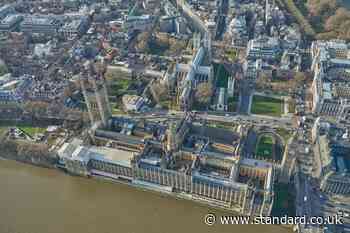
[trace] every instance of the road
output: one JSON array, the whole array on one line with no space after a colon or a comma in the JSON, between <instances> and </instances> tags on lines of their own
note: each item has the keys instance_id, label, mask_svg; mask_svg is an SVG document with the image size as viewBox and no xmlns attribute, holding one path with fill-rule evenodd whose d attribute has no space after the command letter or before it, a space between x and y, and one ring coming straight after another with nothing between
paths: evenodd
<instances>
[{"instance_id":1,"label":"road","mask_svg":"<svg viewBox=\"0 0 350 233\"><path fill-rule=\"evenodd\" d=\"M195 119L198 120L217 121L215 122L232 123L237 122L244 123L253 124L257 126L262 126L274 128L282 127L288 130L294 130L293 126L290 118L281 118L265 116L257 115L243 115L232 113L223 114L221 111L220 113L214 112L205 112L197 111L195 115ZM157 110L159 111L146 112L134 114L128 116L137 119L147 118L149 119L154 118L175 118L179 119L184 117L186 113L178 111ZM121 115L124 117L128 117L127 115Z\"/></svg>"},{"instance_id":2,"label":"road","mask_svg":"<svg viewBox=\"0 0 350 233\"><path fill-rule=\"evenodd\" d=\"M306 123L300 126L297 130L298 145L295 149L297 157L297 174L295 177L295 184L297 192L296 207L296 216L303 216L311 217L316 216L323 216L325 217L339 215L340 212L349 216L344 216L344 225L324 225L326 226L310 225L300 226L300 232L313 233L317 233L322 231L322 228L326 229L327 228L332 232L343 233L350 230L350 198L345 199L344 197L335 197L324 193L319 189L320 185L318 176L315 175L318 168L318 164L314 153L313 148L311 145L311 130L312 124ZM310 118L308 122L313 122Z\"/></svg>"},{"instance_id":3,"label":"road","mask_svg":"<svg viewBox=\"0 0 350 233\"><path fill-rule=\"evenodd\" d=\"M299 171L295 178L295 184L297 189L296 202L296 216L306 216L306 219L310 219L312 217L317 216L321 216L321 205L319 193L317 190L315 180L312 179L311 176ZM301 231L302 232L317 233L321 231L321 226L317 225L306 224L304 225L300 225Z\"/></svg>"},{"instance_id":4,"label":"road","mask_svg":"<svg viewBox=\"0 0 350 233\"><path fill-rule=\"evenodd\" d=\"M228 12L229 5L229 1L227 0L220 0L220 3L218 7L217 23L217 26L215 38L217 40L222 40L223 35L226 30L226 20Z\"/></svg>"},{"instance_id":5,"label":"road","mask_svg":"<svg viewBox=\"0 0 350 233\"><path fill-rule=\"evenodd\" d=\"M241 114L250 114L251 105L252 101L252 97L254 92L254 82L250 80L244 79L245 80L241 80L240 95L239 100L240 100L238 113L239 112Z\"/></svg>"},{"instance_id":6,"label":"road","mask_svg":"<svg viewBox=\"0 0 350 233\"><path fill-rule=\"evenodd\" d=\"M297 146L294 150L297 157L296 168L296 174L294 178L296 191L297 191L296 200L296 216L306 216L307 219L317 216L322 216L322 210L321 193L319 190L319 181L311 176L314 168L315 161L314 152L310 144L310 132L302 124L297 130ZM311 233L316 233L321 232L321 225L314 225L306 224L304 225L300 225L300 232Z\"/></svg>"}]
</instances>

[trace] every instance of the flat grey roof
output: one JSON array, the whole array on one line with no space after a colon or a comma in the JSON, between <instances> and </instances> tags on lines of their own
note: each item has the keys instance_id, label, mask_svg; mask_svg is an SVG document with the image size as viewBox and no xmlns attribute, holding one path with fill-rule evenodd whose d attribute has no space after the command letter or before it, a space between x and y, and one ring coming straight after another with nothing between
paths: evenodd
<instances>
[{"instance_id":1,"label":"flat grey roof","mask_svg":"<svg viewBox=\"0 0 350 233\"><path fill-rule=\"evenodd\" d=\"M110 163L114 163L129 167L131 166L131 160L133 157L133 153L131 152L113 148L101 147L91 147L90 150L93 153L91 157L93 159L99 160Z\"/></svg>"}]
</instances>

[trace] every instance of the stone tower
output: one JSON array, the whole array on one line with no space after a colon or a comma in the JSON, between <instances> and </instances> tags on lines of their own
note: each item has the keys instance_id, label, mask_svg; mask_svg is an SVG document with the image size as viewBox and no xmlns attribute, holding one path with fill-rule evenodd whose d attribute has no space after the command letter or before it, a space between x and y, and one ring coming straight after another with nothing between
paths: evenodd
<instances>
[{"instance_id":1,"label":"stone tower","mask_svg":"<svg viewBox=\"0 0 350 233\"><path fill-rule=\"evenodd\" d=\"M231 75L228 79L228 90L227 88L228 97L233 97L234 95L234 87L235 81L233 77Z\"/></svg>"},{"instance_id":2,"label":"stone tower","mask_svg":"<svg viewBox=\"0 0 350 233\"><path fill-rule=\"evenodd\" d=\"M204 36L203 43L203 45L206 50L209 62L210 64L212 60L212 52L211 48L212 46L212 42L210 32L206 32Z\"/></svg>"},{"instance_id":3,"label":"stone tower","mask_svg":"<svg viewBox=\"0 0 350 233\"><path fill-rule=\"evenodd\" d=\"M200 43L201 37L200 33L194 33L193 36L193 49L194 53L196 51L200 48Z\"/></svg>"},{"instance_id":4,"label":"stone tower","mask_svg":"<svg viewBox=\"0 0 350 233\"><path fill-rule=\"evenodd\" d=\"M80 81L82 90L86 104L91 124L92 125L98 122L102 123L103 127L107 127L108 123L108 120L111 116L111 110L106 86L104 77L102 72L97 72L90 61L87 61L84 65L84 69L80 76Z\"/></svg>"},{"instance_id":5,"label":"stone tower","mask_svg":"<svg viewBox=\"0 0 350 233\"><path fill-rule=\"evenodd\" d=\"M167 148L166 148L168 152L173 151L175 151L177 148L176 131L176 122L172 121L171 121L169 125L169 127L167 131Z\"/></svg>"}]
</instances>

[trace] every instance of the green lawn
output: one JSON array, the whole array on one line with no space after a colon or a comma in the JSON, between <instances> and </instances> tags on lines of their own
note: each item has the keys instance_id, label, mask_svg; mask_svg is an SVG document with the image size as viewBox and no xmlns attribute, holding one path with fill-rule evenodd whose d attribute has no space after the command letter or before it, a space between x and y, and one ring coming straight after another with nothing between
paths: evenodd
<instances>
[{"instance_id":1,"label":"green lawn","mask_svg":"<svg viewBox=\"0 0 350 233\"><path fill-rule=\"evenodd\" d=\"M46 128L36 127L27 126L25 127L20 127L20 129L30 136L33 137L35 134L40 133L44 133L46 130Z\"/></svg>"},{"instance_id":2,"label":"green lawn","mask_svg":"<svg viewBox=\"0 0 350 233\"><path fill-rule=\"evenodd\" d=\"M119 83L116 85L122 89L127 89L131 82L131 80L125 79L121 79L117 82Z\"/></svg>"},{"instance_id":3,"label":"green lawn","mask_svg":"<svg viewBox=\"0 0 350 233\"><path fill-rule=\"evenodd\" d=\"M8 127L4 127L0 126L0 136L2 136L8 129Z\"/></svg>"},{"instance_id":4,"label":"green lawn","mask_svg":"<svg viewBox=\"0 0 350 233\"><path fill-rule=\"evenodd\" d=\"M112 109L112 115L117 115L124 114L124 112L120 109L115 107L113 108Z\"/></svg>"},{"instance_id":5,"label":"green lawn","mask_svg":"<svg viewBox=\"0 0 350 233\"><path fill-rule=\"evenodd\" d=\"M234 97L229 97L228 100L228 111L231 112L235 112L237 108L238 100L238 96L232 96Z\"/></svg>"},{"instance_id":6,"label":"green lawn","mask_svg":"<svg viewBox=\"0 0 350 233\"><path fill-rule=\"evenodd\" d=\"M278 134L286 141L292 136L292 132L284 128L277 128L276 131L277 135Z\"/></svg>"},{"instance_id":7,"label":"green lawn","mask_svg":"<svg viewBox=\"0 0 350 233\"><path fill-rule=\"evenodd\" d=\"M129 86L132 82L132 80L128 79L118 79L117 81L113 82L109 89L109 95L114 96L120 96L126 93Z\"/></svg>"},{"instance_id":8,"label":"green lawn","mask_svg":"<svg viewBox=\"0 0 350 233\"><path fill-rule=\"evenodd\" d=\"M226 70L223 64L216 64L218 63L214 64L214 75L216 79L216 86L220 88L221 87L227 88L228 82L228 78L230 75Z\"/></svg>"},{"instance_id":9,"label":"green lawn","mask_svg":"<svg viewBox=\"0 0 350 233\"><path fill-rule=\"evenodd\" d=\"M257 156L262 157L268 159L272 159L273 149L274 144L273 139L271 136L262 136L259 140L257 148L256 153Z\"/></svg>"},{"instance_id":10,"label":"green lawn","mask_svg":"<svg viewBox=\"0 0 350 233\"><path fill-rule=\"evenodd\" d=\"M117 115L124 114L122 106L122 104L118 102L114 102L110 104L112 112L112 115Z\"/></svg>"},{"instance_id":11,"label":"green lawn","mask_svg":"<svg viewBox=\"0 0 350 233\"><path fill-rule=\"evenodd\" d=\"M20 122L14 121L0 121L0 134L5 130L11 127L16 127L20 129L30 136L32 137L37 133L43 133L46 131L47 127L45 126L34 126L27 123Z\"/></svg>"},{"instance_id":12,"label":"green lawn","mask_svg":"<svg viewBox=\"0 0 350 233\"><path fill-rule=\"evenodd\" d=\"M275 184L274 187L275 194L274 197L274 201L272 211L272 216L282 216L286 215L291 216L295 216L295 194L294 196L295 191L292 187L285 184Z\"/></svg>"},{"instance_id":13,"label":"green lawn","mask_svg":"<svg viewBox=\"0 0 350 233\"><path fill-rule=\"evenodd\" d=\"M254 114L267 115L276 117L280 117L282 115L283 107L283 100L269 97L255 95L253 98L252 107L251 112Z\"/></svg>"},{"instance_id":14,"label":"green lawn","mask_svg":"<svg viewBox=\"0 0 350 233\"><path fill-rule=\"evenodd\" d=\"M233 49L228 49L230 50L227 50L225 54L227 58L231 61L234 61L237 57L237 51Z\"/></svg>"},{"instance_id":15,"label":"green lawn","mask_svg":"<svg viewBox=\"0 0 350 233\"><path fill-rule=\"evenodd\" d=\"M192 109L198 111L206 111L208 107L208 104L200 103L196 101L195 100L192 106Z\"/></svg>"}]
</instances>

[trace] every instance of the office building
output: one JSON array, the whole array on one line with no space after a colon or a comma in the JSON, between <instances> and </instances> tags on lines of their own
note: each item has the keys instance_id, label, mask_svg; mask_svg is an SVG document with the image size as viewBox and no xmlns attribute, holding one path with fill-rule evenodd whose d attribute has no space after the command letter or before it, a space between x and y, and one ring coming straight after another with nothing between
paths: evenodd
<instances>
[{"instance_id":1,"label":"office building","mask_svg":"<svg viewBox=\"0 0 350 233\"><path fill-rule=\"evenodd\" d=\"M19 28L19 25L23 18L23 16L14 14L10 15L8 15L1 20L0 21L0 31L4 31L7 32L15 30Z\"/></svg>"},{"instance_id":2,"label":"office building","mask_svg":"<svg viewBox=\"0 0 350 233\"><path fill-rule=\"evenodd\" d=\"M317 168L318 174L317 174L321 181L321 190L327 193L341 195L350 195L350 150L349 129L345 129L336 125L331 124L319 118L316 122L313 130L314 134L316 162L320 166Z\"/></svg>"},{"instance_id":3,"label":"office building","mask_svg":"<svg viewBox=\"0 0 350 233\"><path fill-rule=\"evenodd\" d=\"M278 54L279 55L281 51L280 44L278 38L270 37L259 37L261 38L254 39L249 41L247 47L247 58L250 59L261 59L267 61L272 61L278 58Z\"/></svg>"},{"instance_id":4,"label":"office building","mask_svg":"<svg viewBox=\"0 0 350 233\"><path fill-rule=\"evenodd\" d=\"M55 35L58 33L58 29L62 26L62 21L57 18L59 17L55 17L50 15L26 15L21 23L20 27L21 31L28 34L37 33L49 35Z\"/></svg>"},{"instance_id":5,"label":"office building","mask_svg":"<svg viewBox=\"0 0 350 233\"><path fill-rule=\"evenodd\" d=\"M311 52L313 60L312 65L312 70L314 73L314 77L312 86L313 100L313 112L322 116L326 116L336 118L339 120L350 118L350 83L347 78L350 67L350 60L348 56L349 52L348 45L343 41L336 40L338 41L327 41L329 42L319 41L313 42L311 48Z\"/></svg>"}]
</instances>

